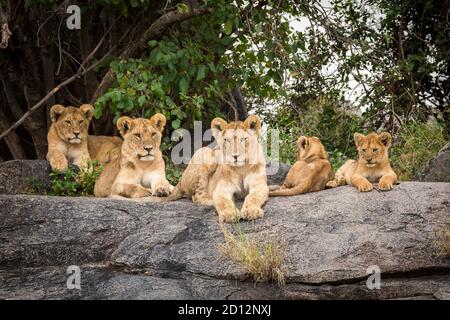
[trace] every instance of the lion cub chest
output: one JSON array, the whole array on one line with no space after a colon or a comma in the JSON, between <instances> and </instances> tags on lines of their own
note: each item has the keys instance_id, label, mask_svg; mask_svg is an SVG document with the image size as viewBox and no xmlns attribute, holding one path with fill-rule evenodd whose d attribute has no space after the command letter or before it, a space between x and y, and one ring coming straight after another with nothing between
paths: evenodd
<instances>
[{"instance_id":1,"label":"lion cub chest","mask_svg":"<svg viewBox=\"0 0 450 320\"><path fill-rule=\"evenodd\" d=\"M155 171L151 171L149 172L143 172L142 174L141 183L144 187L149 188L151 188L152 184L157 180L161 178L162 174L159 172Z\"/></svg>"}]
</instances>

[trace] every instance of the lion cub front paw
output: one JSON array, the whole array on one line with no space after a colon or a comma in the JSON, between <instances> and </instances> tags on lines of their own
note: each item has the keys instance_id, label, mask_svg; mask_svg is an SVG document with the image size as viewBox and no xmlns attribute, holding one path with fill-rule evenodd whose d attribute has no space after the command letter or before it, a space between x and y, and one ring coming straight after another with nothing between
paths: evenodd
<instances>
[{"instance_id":1,"label":"lion cub front paw","mask_svg":"<svg viewBox=\"0 0 450 320\"><path fill-rule=\"evenodd\" d=\"M373 185L369 182L367 181L363 181L359 183L358 183L357 187L358 191L363 192L367 192L372 190L373 189Z\"/></svg>"},{"instance_id":2,"label":"lion cub front paw","mask_svg":"<svg viewBox=\"0 0 450 320\"><path fill-rule=\"evenodd\" d=\"M142 187L140 188L136 188L131 195L131 198L137 198L148 197L152 196L152 191L149 189Z\"/></svg>"},{"instance_id":3,"label":"lion cub front paw","mask_svg":"<svg viewBox=\"0 0 450 320\"><path fill-rule=\"evenodd\" d=\"M152 196L163 197L170 195L173 188L168 181L163 181L165 182L160 182L154 186L153 190L152 191Z\"/></svg>"},{"instance_id":4,"label":"lion cub front paw","mask_svg":"<svg viewBox=\"0 0 450 320\"><path fill-rule=\"evenodd\" d=\"M254 220L260 218L262 218L264 214L264 211L260 208L256 206L248 206L250 207L246 207L241 210L241 218L245 219L246 220Z\"/></svg>"},{"instance_id":5,"label":"lion cub front paw","mask_svg":"<svg viewBox=\"0 0 450 320\"><path fill-rule=\"evenodd\" d=\"M51 160L50 163L52 169L59 172L65 172L68 168L68 162L66 158L64 157L59 157Z\"/></svg>"},{"instance_id":6,"label":"lion cub front paw","mask_svg":"<svg viewBox=\"0 0 450 320\"><path fill-rule=\"evenodd\" d=\"M231 223L237 222L239 219L240 214L238 210L237 209L235 210L223 210L219 212L218 211L219 216L219 220L220 222Z\"/></svg>"},{"instance_id":7,"label":"lion cub front paw","mask_svg":"<svg viewBox=\"0 0 450 320\"><path fill-rule=\"evenodd\" d=\"M326 187L330 188L334 188L338 186L337 180L335 179L333 180L331 180L326 183Z\"/></svg>"},{"instance_id":8,"label":"lion cub front paw","mask_svg":"<svg viewBox=\"0 0 450 320\"><path fill-rule=\"evenodd\" d=\"M380 190L384 191L388 191L392 189L393 187L393 183L390 181L386 179L385 180L381 179L379 182L378 186Z\"/></svg>"}]
</instances>

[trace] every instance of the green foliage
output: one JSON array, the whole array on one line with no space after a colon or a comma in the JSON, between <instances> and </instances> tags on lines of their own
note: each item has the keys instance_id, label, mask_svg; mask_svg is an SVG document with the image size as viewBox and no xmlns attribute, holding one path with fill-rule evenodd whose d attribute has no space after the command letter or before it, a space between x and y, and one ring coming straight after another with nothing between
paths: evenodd
<instances>
[{"instance_id":1,"label":"green foliage","mask_svg":"<svg viewBox=\"0 0 450 320\"><path fill-rule=\"evenodd\" d=\"M27 186L25 192L25 193L34 194L43 194L45 193L45 189L43 183L39 179L34 176L29 176L31 177L27 177Z\"/></svg>"},{"instance_id":2,"label":"green foliage","mask_svg":"<svg viewBox=\"0 0 450 320\"><path fill-rule=\"evenodd\" d=\"M110 65L116 76L116 85L96 101L94 116L99 118L107 104L115 117L115 121L122 114L148 118L158 112L163 113L173 129L178 129L185 120L185 126L189 127L195 121L214 116L219 114L216 101L212 97L216 91L223 91L218 82L205 86L204 80L207 75L222 71L219 66L215 67L213 61L201 53L200 49L188 41L163 40L159 42L153 41L149 42L150 51L148 59L131 59L127 61L115 61Z\"/></svg>"},{"instance_id":3,"label":"green foliage","mask_svg":"<svg viewBox=\"0 0 450 320\"><path fill-rule=\"evenodd\" d=\"M400 180L410 180L419 174L423 167L429 159L433 158L446 143L448 138L445 133L443 127L436 121L430 121L426 123L414 123L404 126L401 132L398 136L392 148L390 160L394 170L397 174Z\"/></svg>"},{"instance_id":4,"label":"green foliage","mask_svg":"<svg viewBox=\"0 0 450 320\"><path fill-rule=\"evenodd\" d=\"M50 173L51 185L50 195L57 196L92 196L94 192L95 181L103 169L103 166L97 161L89 161L87 167L77 170L70 166L65 173L60 173L54 171Z\"/></svg>"},{"instance_id":5,"label":"green foliage","mask_svg":"<svg viewBox=\"0 0 450 320\"><path fill-rule=\"evenodd\" d=\"M167 180L173 185L175 186L177 184L181 177L183 172L183 169L179 166L174 165L170 157L170 152L173 147L175 143L171 141L170 140L169 138L165 137L162 141L161 145L161 149L163 156L165 164L165 168L166 176Z\"/></svg>"}]
</instances>

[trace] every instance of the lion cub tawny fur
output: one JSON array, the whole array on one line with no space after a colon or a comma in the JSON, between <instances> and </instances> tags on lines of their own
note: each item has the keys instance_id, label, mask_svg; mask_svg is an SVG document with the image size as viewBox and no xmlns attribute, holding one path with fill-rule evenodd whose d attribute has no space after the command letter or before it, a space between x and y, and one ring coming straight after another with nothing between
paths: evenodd
<instances>
[{"instance_id":1,"label":"lion cub tawny fur","mask_svg":"<svg viewBox=\"0 0 450 320\"><path fill-rule=\"evenodd\" d=\"M385 132L379 134L375 133L371 133L366 136L359 133L354 134L355 143L358 150L359 156L359 160L349 160L336 172L334 180L330 181L327 185L329 187L334 187L348 184L354 186L361 192L371 191L373 187L372 183L378 182L378 188L384 191L391 190L397 181L397 176L390 165L388 151L392 143L392 138L389 133Z\"/></svg>"},{"instance_id":2,"label":"lion cub tawny fur","mask_svg":"<svg viewBox=\"0 0 450 320\"><path fill-rule=\"evenodd\" d=\"M310 137L300 136L297 141L297 160L289 171L282 186L269 186L270 191L269 196L288 196L323 190L328 182L334 178L333 170L326 151L321 142L317 137Z\"/></svg>"},{"instance_id":3,"label":"lion cub tawny fur","mask_svg":"<svg viewBox=\"0 0 450 320\"><path fill-rule=\"evenodd\" d=\"M238 121L228 123L220 118L215 118L211 123L211 129L217 143L216 149L205 147L200 149L194 154L176 187L168 198L155 199L158 202L162 202L175 200L185 196L191 198L193 202L205 205L213 205L217 210L220 221L230 223L242 219L251 220L263 217L264 213L262 207L267 200L269 191L267 184L266 171L266 165L262 147L258 141L261 124L258 116L252 114L244 122ZM245 199L240 211L235 205L235 199Z\"/></svg>"},{"instance_id":4,"label":"lion cub tawny fur","mask_svg":"<svg viewBox=\"0 0 450 320\"><path fill-rule=\"evenodd\" d=\"M120 157L106 166L97 181L94 190L95 196L99 197L114 196L119 196L129 198L138 198L150 196L165 196L169 195L173 188L167 180L165 174L165 165L160 148L162 133L167 119L161 114L156 114L150 119L141 118L133 119L125 116L118 119L117 123L117 127L124 140L122 145Z\"/></svg>"},{"instance_id":5,"label":"lion cub tawny fur","mask_svg":"<svg viewBox=\"0 0 450 320\"><path fill-rule=\"evenodd\" d=\"M88 160L98 160L101 164L105 164L117 157L118 157L122 140L118 137L96 136L88 135L89 124L93 115L93 107L89 104L84 104L77 108L71 106L67 107L57 104L50 109L50 115L52 123L47 136L48 144L48 149L47 158L53 170L61 172L66 171L70 160L73 164L81 168L87 167Z\"/></svg>"}]
</instances>

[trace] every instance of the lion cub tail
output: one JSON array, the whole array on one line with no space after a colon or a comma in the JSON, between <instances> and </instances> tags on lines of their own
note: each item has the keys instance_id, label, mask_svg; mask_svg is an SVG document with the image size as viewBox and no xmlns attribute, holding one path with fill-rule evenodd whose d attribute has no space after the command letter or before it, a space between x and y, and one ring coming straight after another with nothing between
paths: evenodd
<instances>
[{"instance_id":1,"label":"lion cub tail","mask_svg":"<svg viewBox=\"0 0 450 320\"><path fill-rule=\"evenodd\" d=\"M288 188L284 189L273 190L269 192L269 196L290 196L302 194L308 192L308 187L303 184L300 184L292 188Z\"/></svg>"}]
</instances>

